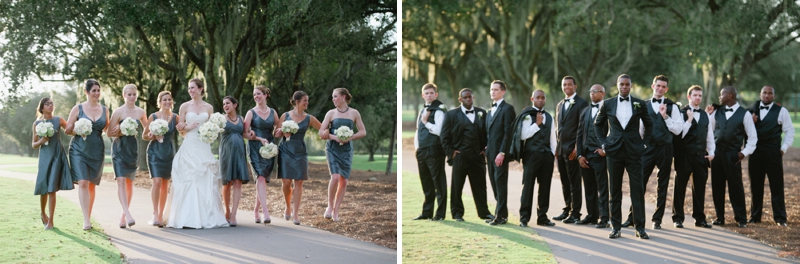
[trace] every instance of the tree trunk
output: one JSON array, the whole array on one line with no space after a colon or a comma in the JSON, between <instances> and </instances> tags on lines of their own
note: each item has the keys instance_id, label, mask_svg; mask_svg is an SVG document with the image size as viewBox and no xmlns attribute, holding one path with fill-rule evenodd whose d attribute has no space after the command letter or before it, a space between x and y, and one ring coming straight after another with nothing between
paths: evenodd
<instances>
[{"instance_id":1,"label":"tree trunk","mask_svg":"<svg viewBox=\"0 0 800 264\"><path fill-rule=\"evenodd\" d=\"M397 119L395 116L393 124L392 136L390 137L389 152L386 171L385 175L389 175L391 173L393 157L395 147L395 143L397 128Z\"/></svg>"},{"instance_id":2,"label":"tree trunk","mask_svg":"<svg viewBox=\"0 0 800 264\"><path fill-rule=\"evenodd\" d=\"M369 148L369 155L368 162L372 162L374 161L374 157L375 149L373 148Z\"/></svg>"}]
</instances>

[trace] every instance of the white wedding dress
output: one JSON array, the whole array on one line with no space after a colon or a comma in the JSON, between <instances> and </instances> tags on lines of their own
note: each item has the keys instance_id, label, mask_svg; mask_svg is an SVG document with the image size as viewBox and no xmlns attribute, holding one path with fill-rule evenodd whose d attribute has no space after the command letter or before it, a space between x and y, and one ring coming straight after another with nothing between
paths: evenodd
<instances>
[{"instance_id":1,"label":"white wedding dress","mask_svg":"<svg viewBox=\"0 0 800 264\"><path fill-rule=\"evenodd\" d=\"M201 141L199 138L198 127L185 134L185 138L179 150L174 157L171 173L172 180L171 191L165 214L167 216L166 227L179 228L187 227L194 228L213 228L229 226L224 214L220 193L221 181L218 166L218 162L211 151L210 145ZM201 125L209 119L209 114L204 112L200 114L190 112L185 115L186 124L191 124L195 122Z\"/></svg>"}]
</instances>

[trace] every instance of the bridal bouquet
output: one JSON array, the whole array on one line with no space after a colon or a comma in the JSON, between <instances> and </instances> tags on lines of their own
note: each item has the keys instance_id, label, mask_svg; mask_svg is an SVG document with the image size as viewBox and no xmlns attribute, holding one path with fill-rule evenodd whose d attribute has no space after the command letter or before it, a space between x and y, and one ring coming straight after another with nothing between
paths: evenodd
<instances>
[{"instance_id":1,"label":"bridal bouquet","mask_svg":"<svg viewBox=\"0 0 800 264\"><path fill-rule=\"evenodd\" d=\"M80 136L85 140L87 135L91 134L92 132L92 123L89 119L85 118L81 118L75 122L73 130L75 134Z\"/></svg>"},{"instance_id":2,"label":"bridal bouquet","mask_svg":"<svg viewBox=\"0 0 800 264\"><path fill-rule=\"evenodd\" d=\"M226 123L226 119L224 115L219 113L213 113L210 117L208 122L216 125L220 128L224 128Z\"/></svg>"},{"instance_id":3,"label":"bridal bouquet","mask_svg":"<svg viewBox=\"0 0 800 264\"><path fill-rule=\"evenodd\" d=\"M168 131L169 129L168 124L165 120L161 119L157 119L155 120L149 124L149 128L151 132L152 135L158 137L165 135ZM159 143L163 143L163 138L158 138Z\"/></svg>"},{"instance_id":4,"label":"bridal bouquet","mask_svg":"<svg viewBox=\"0 0 800 264\"><path fill-rule=\"evenodd\" d=\"M265 145L264 145L259 149L259 153L262 157L266 159L270 159L274 157L278 154L278 147L273 143L269 143Z\"/></svg>"},{"instance_id":5,"label":"bridal bouquet","mask_svg":"<svg viewBox=\"0 0 800 264\"><path fill-rule=\"evenodd\" d=\"M120 132L125 136L135 136L137 132L138 125L136 121L130 117L126 117L120 125Z\"/></svg>"},{"instance_id":6,"label":"bridal bouquet","mask_svg":"<svg viewBox=\"0 0 800 264\"><path fill-rule=\"evenodd\" d=\"M54 135L54 131L52 123L48 122L41 122L36 126L35 131L36 129L36 134L40 137L51 137ZM44 143L44 145L48 145L49 144L49 140Z\"/></svg>"},{"instance_id":7,"label":"bridal bouquet","mask_svg":"<svg viewBox=\"0 0 800 264\"><path fill-rule=\"evenodd\" d=\"M200 139L202 142L210 144L215 141L222 130L217 124L211 122L207 122L205 123L199 127L199 135Z\"/></svg>"},{"instance_id":8,"label":"bridal bouquet","mask_svg":"<svg viewBox=\"0 0 800 264\"><path fill-rule=\"evenodd\" d=\"M351 137L352 137L354 133L353 132L349 127L345 126L342 126L335 130L335 135L342 141L349 141ZM344 143L340 143L341 146Z\"/></svg>"},{"instance_id":9,"label":"bridal bouquet","mask_svg":"<svg viewBox=\"0 0 800 264\"><path fill-rule=\"evenodd\" d=\"M295 134L299 129L299 127L297 123L291 120L287 120L282 123L281 131L284 133L288 133ZM286 142L290 141L290 137L286 137Z\"/></svg>"}]
</instances>

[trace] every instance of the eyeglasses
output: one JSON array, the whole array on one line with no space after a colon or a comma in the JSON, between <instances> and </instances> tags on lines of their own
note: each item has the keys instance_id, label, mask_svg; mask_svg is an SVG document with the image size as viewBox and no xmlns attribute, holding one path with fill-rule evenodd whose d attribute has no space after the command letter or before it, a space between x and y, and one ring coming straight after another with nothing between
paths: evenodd
<instances>
[{"instance_id":1,"label":"eyeglasses","mask_svg":"<svg viewBox=\"0 0 800 264\"><path fill-rule=\"evenodd\" d=\"M604 91L599 91L591 90L590 88L589 92L592 93L600 93Z\"/></svg>"}]
</instances>

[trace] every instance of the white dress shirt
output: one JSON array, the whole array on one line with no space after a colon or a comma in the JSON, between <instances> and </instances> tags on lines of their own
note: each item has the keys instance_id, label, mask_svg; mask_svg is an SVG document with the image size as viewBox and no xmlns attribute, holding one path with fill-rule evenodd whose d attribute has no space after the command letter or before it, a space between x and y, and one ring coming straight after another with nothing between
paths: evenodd
<instances>
[{"instance_id":1,"label":"white dress shirt","mask_svg":"<svg viewBox=\"0 0 800 264\"><path fill-rule=\"evenodd\" d=\"M474 124L474 120L476 115L474 112L472 113L466 113L467 110L472 111L476 111L475 110L474 106L472 109L466 109L463 105L459 108L461 108L463 114L464 113L472 124L473 122Z\"/></svg>"},{"instance_id":2,"label":"white dress shirt","mask_svg":"<svg viewBox=\"0 0 800 264\"><path fill-rule=\"evenodd\" d=\"M524 119L522 122L521 140L526 140L530 138L537 133L540 129L538 125L536 125L535 116L529 116L529 119ZM550 131L551 129L550 138L550 147L554 156L555 154L557 141L555 133L555 128L553 120L549 123L551 124ZM546 123L546 116L543 116L543 123ZM540 110L535 107L532 107L538 111Z\"/></svg>"},{"instance_id":3,"label":"white dress shirt","mask_svg":"<svg viewBox=\"0 0 800 264\"><path fill-rule=\"evenodd\" d=\"M425 123L425 126L429 131L432 134L439 136L441 131L444 120L444 115L443 111L437 111L434 111L433 116L435 124L429 122ZM418 133L415 133L414 142L415 150L419 148L419 144ZM425 106L421 111L418 116L417 123L421 121L423 112L428 110ZM430 120L430 115L429 118Z\"/></svg>"},{"instance_id":4,"label":"white dress shirt","mask_svg":"<svg viewBox=\"0 0 800 264\"><path fill-rule=\"evenodd\" d=\"M564 103L563 102L564 107L563 108L563 112L561 113L564 113L570 108L571 104L569 102L570 99L574 99L574 98L577 94L578 93L573 93L573 95L566 97Z\"/></svg>"},{"instance_id":5,"label":"white dress shirt","mask_svg":"<svg viewBox=\"0 0 800 264\"><path fill-rule=\"evenodd\" d=\"M672 106L671 115L668 115L667 119L663 119L668 130L675 135L680 135L684 127L682 120L683 120L678 107L674 103ZM655 113L661 118L661 115L659 109L665 98L661 98L658 102L653 103L651 97L650 102L651 100L651 105ZM644 126L642 121L640 119L640 134L644 135ZM651 121L656 122L656 119Z\"/></svg>"},{"instance_id":6,"label":"white dress shirt","mask_svg":"<svg viewBox=\"0 0 800 264\"><path fill-rule=\"evenodd\" d=\"M711 117L709 115L709 121L707 131L706 142L707 142L706 146L706 150L709 156L714 156L715 151L714 128L711 121ZM689 112L696 108L701 112L695 112L693 116L694 121L699 122L700 115L708 115L703 109L697 108L690 106ZM688 119L683 125L682 134L682 138L686 138L685 137L692 125L692 120Z\"/></svg>"},{"instance_id":7,"label":"white dress shirt","mask_svg":"<svg viewBox=\"0 0 800 264\"><path fill-rule=\"evenodd\" d=\"M752 154L756 147L757 141L757 133L753 122L752 115L748 110L743 119L743 123L747 137L745 147L740 152L746 157ZM728 109L732 109L734 111L727 111L725 112L726 120L730 118L738 109L741 106L737 103L730 107L722 106L716 110L709 116L709 120L712 128L715 127L715 115L716 111Z\"/></svg>"},{"instance_id":8,"label":"white dress shirt","mask_svg":"<svg viewBox=\"0 0 800 264\"><path fill-rule=\"evenodd\" d=\"M778 124L781 125L781 128L784 134L784 141L781 146L781 150L786 154L788 147L792 146L794 134L795 133L791 118L789 116L788 110L784 107L782 107L778 115ZM768 105L764 105L762 101L759 108L761 120L765 117L774 104L774 102ZM767 109L760 109L764 106L770 107Z\"/></svg>"},{"instance_id":9,"label":"white dress shirt","mask_svg":"<svg viewBox=\"0 0 800 264\"><path fill-rule=\"evenodd\" d=\"M598 105L598 107L592 107L591 112L591 116L593 121L595 119L598 112L599 112L599 108L603 106L603 102L605 101L601 101L597 103L590 103L590 107L594 105Z\"/></svg>"},{"instance_id":10,"label":"white dress shirt","mask_svg":"<svg viewBox=\"0 0 800 264\"><path fill-rule=\"evenodd\" d=\"M632 97L628 95L628 101L619 101L621 98L621 96L618 96L618 102L616 112L617 119L619 120L622 128L625 129L632 115ZM643 105L639 107L644 107Z\"/></svg>"},{"instance_id":11,"label":"white dress shirt","mask_svg":"<svg viewBox=\"0 0 800 264\"><path fill-rule=\"evenodd\" d=\"M493 116L497 109L497 107L500 103L504 101L504 99L500 99L498 100L493 102L493 104L494 104L498 105L496 106L492 106L490 110L490 115Z\"/></svg>"}]
</instances>

